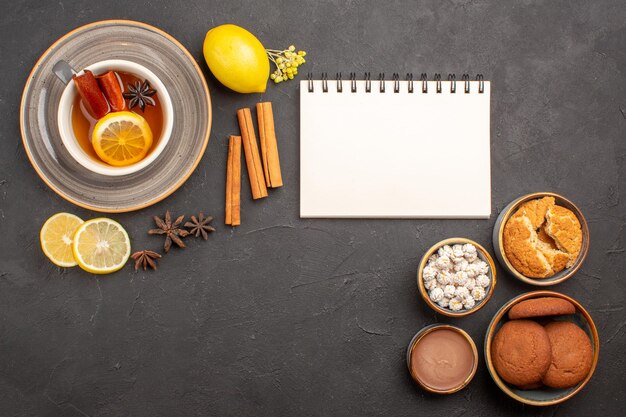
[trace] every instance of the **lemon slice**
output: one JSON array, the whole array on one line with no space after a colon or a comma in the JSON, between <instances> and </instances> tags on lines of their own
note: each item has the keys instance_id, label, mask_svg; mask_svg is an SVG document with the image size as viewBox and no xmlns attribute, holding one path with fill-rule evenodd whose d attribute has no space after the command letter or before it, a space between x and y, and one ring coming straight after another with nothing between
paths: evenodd
<instances>
[{"instance_id":1,"label":"lemon slice","mask_svg":"<svg viewBox=\"0 0 626 417\"><path fill-rule=\"evenodd\" d=\"M77 263L82 269L95 274L106 274L114 272L122 268L126 263L130 255L131 251L130 241L127 233L119 223L107 218L96 218L85 222L78 228L73 240L73 251L74 257Z\"/></svg>"},{"instance_id":2,"label":"lemon slice","mask_svg":"<svg viewBox=\"0 0 626 417\"><path fill-rule=\"evenodd\" d=\"M72 267L77 265L72 252L72 245L73 237L77 229L84 221L73 214L61 212L54 215L45 222L40 232L40 241L42 249L45 255L55 264L62 267Z\"/></svg>"},{"instance_id":3,"label":"lemon slice","mask_svg":"<svg viewBox=\"0 0 626 417\"><path fill-rule=\"evenodd\" d=\"M105 162L114 166L127 166L138 162L145 157L152 145L153 138L151 130L146 120L141 116L135 113L127 111L109 113L99 120L94 127L92 135L92 144L97 155Z\"/></svg>"}]
</instances>

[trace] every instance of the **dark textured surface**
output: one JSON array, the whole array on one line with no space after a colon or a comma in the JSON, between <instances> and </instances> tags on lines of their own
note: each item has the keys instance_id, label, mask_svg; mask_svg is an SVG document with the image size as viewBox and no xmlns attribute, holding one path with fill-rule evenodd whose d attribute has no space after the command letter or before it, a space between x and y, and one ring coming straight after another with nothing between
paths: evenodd
<instances>
[{"instance_id":1,"label":"dark textured surface","mask_svg":"<svg viewBox=\"0 0 626 417\"><path fill-rule=\"evenodd\" d=\"M625 172L626 146L626 6L623 1L523 1L339 2L266 2L251 2L75 2L3 1L0 22L0 113L3 119L0 134L0 249L0 416L389 415L459 415L623 416L626 326L624 307L626 236ZM481 72L493 82L492 112L493 217L488 221L384 221L300 220L298 216L298 83L270 86L264 96L232 94L207 76L215 109L211 142L199 167L184 186L166 201L138 212L111 216L126 225L136 249L158 249L161 241L146 234L152 216L170 209L175 213L209 212L217 217L217 231L208 242L190 240L187 250L174 250L161 260L159 272L134 273L130 266L113 275L95 278L77 269L60 270L48 262L39 248L38 234L43 221L57 211L71 211L86 219L99 215L70 205L47 188L30 165L21 144L18 121L20 95L27 75L37 59L53 41L75 27L104 18L129 18L156 25L179 39L201 63L203 34L214 25L233 22L252 30L268 47L284 47L293 43L309 52L303 72ZM578 299L592 314L599 329L602 346L597 374L579 395L563 405L543 409L521 406L500 392L490 378L482 361L470 387L450 397L429 396L412 384L403 360L407 343L420 327L439 321L457 324L472 334L480 350L489 319L510 297L533 289L500 272L494 299L477 314L453 321L429 312L416 291L415 270L422 252L437 240L455 235L470 237L490 247L490 232L498 210L519 194L550 189L577 202L589 220L592 244L587 261L577 276L554 288ZM245 181L242 196L243 225L235 230L222 226L227 135L237 132L235 110L262 100L274 101L285 184L264 201L252 202Z\"/></svg>"}]
</instances>

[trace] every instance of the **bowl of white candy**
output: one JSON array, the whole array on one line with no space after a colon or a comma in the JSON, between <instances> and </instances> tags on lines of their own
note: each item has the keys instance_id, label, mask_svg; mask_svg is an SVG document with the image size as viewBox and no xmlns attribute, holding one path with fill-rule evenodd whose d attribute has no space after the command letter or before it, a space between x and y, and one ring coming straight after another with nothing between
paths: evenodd
<instances>
[{"instance_id":1,"label":"bowl of white candy","mask_svg":"<svg viewBox=\"0 0 626 417\"><path fill-rule=\"evenodd\" d=\"M433 310L450 317L459 317L468 315L482 308L490 298L495 288L496 282L496 272L493 260L489 253L479 244L466 238L449 238L435 244L426 252L422 258L418 269L417 280L420 293L425 301Z\"/></svg>"}]
</instances>

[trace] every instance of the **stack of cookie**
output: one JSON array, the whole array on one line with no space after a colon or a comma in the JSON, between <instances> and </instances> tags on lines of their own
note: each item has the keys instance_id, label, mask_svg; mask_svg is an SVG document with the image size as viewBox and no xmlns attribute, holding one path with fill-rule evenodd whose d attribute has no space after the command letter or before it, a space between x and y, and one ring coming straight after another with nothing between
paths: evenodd
<instances>
[{"instance_id":1,"label":"stack of cookie","mask_svg":"<svg viewBox=\"0 0 626 417\"><path fill-rule=\"evenodd\" d=\"M508 311L509 320L499 329L492 342L492 360L496 371L503 380L522 389L537 389L546 386L552 388L567 388L575 386L585 379L589 373L592 365L593 357L591 342L587 334L578 326L572 322L551 320L550 317L574 314L576 310L575 306L567 300L554 297L543 297L521 301Z\"/></svg>"}]
</instances>

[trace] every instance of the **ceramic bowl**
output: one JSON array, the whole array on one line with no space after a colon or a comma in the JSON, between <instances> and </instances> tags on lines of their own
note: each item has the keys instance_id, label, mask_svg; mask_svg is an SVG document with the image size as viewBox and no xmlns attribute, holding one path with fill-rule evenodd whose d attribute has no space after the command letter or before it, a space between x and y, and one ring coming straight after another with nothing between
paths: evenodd
<instances>
[{"instance_id":1,"label":"ceramic bowl","mask_svg":"<svg viewBox=\"0 0 626 417\"><path fill-rule=\"evenodd\" d=\"M469 334L463 330L455 326L444 324L432 324L421 329L412 339L407 349L406 358L407 366L412 378L420 387L429 392L439 394L451 394L459 391L468 385L475 375L478 364L478 352L475 343ZM412 351L420 340L422 338L431 332L439 329L445 329L455 331L464 337L469 343L472 349L474 357L474 364L471 372L462 384L451 389L445 390L436 389L422 382L419 377L413 373L411 363Z\"/></svg>"},{"instance_id":2,"label":"ceramic bowl","mask_svg":"<svg viewBox=\"0 0 626 417\"><path fill-rule=\"evenodd\" d=\"M204 76L194 57L177 41L164 31L143 23L124 20L111 20L92 23L73 30L55 42L39 59L27 79L20 108L20 126L24 148L33 167L44 182L55 192L72 203L93 211L106 212L125 212L144 208L163 200L184 184L199 164L208 144L212 119L210 95ZM100 61L115 60L130 61L149 69L163 85L171 99L173 122L170 139L154 160L138 171L116 176L101 174L83 166L73 157L64 145L59 132L58 111L61 96L67 87L53 72L54 65L61 60L66 61L72 68L81 69Z\"/></svg>"},{"instance_id":3,"label":"ceramic bowl","mask_svg":"<svg viewBox=\"0 0 626 417\"><path fill-rule=\"evenodd\" d=\"M491 297L495 289L496 283L496 270L494 262L491 256L485 248L473 240L458 237L454 237L440 241L428 249L421 259L418 269L417 278L418 289L422 297L428 306L437 312L450 317L461 317L466 316L475 312L482 308L488 301ZM489 265L489 273L487 274L490 279L491 283L486 289L484 299L476 303L473 308L468 310L452 311L451 309L442 307L431 300L424 285L423 274L423 270L427 263L430 256L437 252L438 249L445 245L464 244L468 243L474 245L477 249L478 257Z\"/></svg>"},{"instance_id":4,"label":"ceramic bowl","mask_svg":"<svg viewBox=\"0 0 626 417\"><path fill-rule=\"evenodd\" d=\"M590 242L588 224L579 208L563 196L549 192L537 192L522 196L514 200L503 209L496 220L493 231L492 239L496 257L502 266L511 274L518 279L529 284L539 286L548 286L557 284L566 280L575 274L582 265L587 255ZM573 265L548 278L534 278L526 277L515 269L508 259L504 251L503 238L503 231L507 221L517 210L522 204L530 200L543 198L547 196L554 197L557 205L564 207L572 211L576 216L581 224L582 234L582 246L578 257Z\"/></svg>"},{"instance_id":5,"label":"ceramic bowl","mask_svg":"<svg viewBox=\"0 0 626 417\"><path fill-rule=\"evenodd\" d=\"M596 327L591 317L581 304L572 298L560 293L546 290L540 290L523 294L508 301L496 312L487 329L484 345L484 354L487 367L492 378L498 387L510 397L522 403L537 406L547 406L562 403L580 392L589 381L594 373L598 361L600 344ZM591 368L586 378L576 386L565 389L558 389L546 388L531 390L522 390L503 381L496 372L491 357L491 346L493 338L502 325L508 320L507 315L510 308L521 301L538 297L556 297L564 299L572 303L576 308L576 313L572 315L556 316L552 317L553 320L569 321L575 323L585 331L590 339L593 352L593 359Z\"/></svg>"},{"instance_id":6,"label":"ceramic bowl","mask_svg":"<svg viewBox=\"0 0 626 417\"><path fill-rule=\"evenodd\" d=\"M102 175L115 176L128 175L140 171L153 163L164 150L170 138L174 123L174 110L170 96L165 86L151 70L144 66L127 60L114 59L94 63L85 68L96 74L102 73L110 70L127 72L136 75L141 79L148 80L152 87L156 89L161 104L163 115L163 127L160 136L154 138L155 144L149 153L140 161L129 166L117 167L109 165L92 157L85 152L76 139L72 125L72 108L75 98L78 93L74 82L69 82L61 95L59 102L57 120L61 141L71 156L81 165L91 171Z\"/></svg>"}]
</instances>

